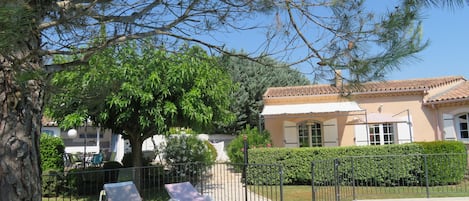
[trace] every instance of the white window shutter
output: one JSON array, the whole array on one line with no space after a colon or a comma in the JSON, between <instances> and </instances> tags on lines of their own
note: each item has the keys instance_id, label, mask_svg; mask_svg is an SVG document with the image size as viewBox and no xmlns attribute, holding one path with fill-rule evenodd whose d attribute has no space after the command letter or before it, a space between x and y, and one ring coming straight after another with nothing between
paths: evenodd
<instances>
[{"instance_id":1,"label":"white window shutter","mask_svg":"<svg viewBox=\"0 0 469 201\"><path fill-rule=\"evenodd\" d=\"M457 140L456 132L454 124L454 116L450 114L443 114L443 123L444 129L443 127L444 133L444 139L447 140Z\"/></svg>"},{"instance_id":2,"label":"white window shutter","mask_svg":"<svg viewBox=\"0 0 469 201\"><path fill-rule=\"evenodd\" d=\"M338 146L338 137L337 120L338 119L334 118L323 122L323 131L324 141L323 139L324 146Z\"/></svg>"},{"instance_id":3,"label":"white window shutter","mask_svg":"<svg viewBox=\"0 0 469 201\"><path fill-rule=\"evenodd\" d=\"M355 145L361 146L363 145L367 145L369 144L368 135L367 126L364 124L356 124L358 125L354 125L355 139Z\"/></svg>"},{"instance_id":4,"label":"white window shutter","mask_svg":"<svg viewBox=\"0 0 469 201\"><path fill-rule=\"evenodd\" d=\"M396 128L397 126L397 144L399 144L410 143L414 141L413 136L411 136L412 129L412 125L411 123L403 122L398 122ZM410 129L409 127L410 125Z\"/></svg>"},{"instance_id":5,"label":"white window shutter","mask_svg":"<svg viewBox=\"0 0 469 201\"><path fill-rule=\"evenodd\" d=\"M297 126L295 122L288 121L284 121L283 123L284 129L284 133L283 131L284 137L284 146L287 147L299 147L299 143L298 136Z\"/></svg>"}]
</instances>

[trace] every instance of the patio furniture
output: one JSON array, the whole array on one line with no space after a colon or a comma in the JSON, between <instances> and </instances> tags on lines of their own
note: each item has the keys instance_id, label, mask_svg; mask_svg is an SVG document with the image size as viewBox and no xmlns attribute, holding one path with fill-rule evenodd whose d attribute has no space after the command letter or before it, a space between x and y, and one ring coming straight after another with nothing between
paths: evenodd
<instances>
[{"instance_id":1,"label":"patio furniture","mask_svg":"<svg viewBox=\"0 0 469 201\"><path fill-rule=\"evenodd\" d=\"M99 201L142 201L142 199L136 187L132 181L128 181L126 182L112 183L104 184L103 188L105 189L100 192L100 194Z\"/></svg>"},{"instance_id":2,"label":"patio furniture","mask_svg":"<svg viewBox=\"0 0 469 201\"><path fill-rule=\"evenodd\" d=\"M103 161L103 154L101 153L97 154L93 154L91 161L91 165L97 167L102 165Z\"/></svg>"},{"instance_id":3,"label":"patio furniture","mask_svg":"<svg viewBox=\"0 0 469 201\"><path fill-rule=\"evenodd\" d=\"M170 201L212 201L212 199L208 196L200 194L194 187L191 183L187 182L180 182L182 183L177 183L165 184L165 187L168 193L171 198Z\"/></svg>"}]
</instances>

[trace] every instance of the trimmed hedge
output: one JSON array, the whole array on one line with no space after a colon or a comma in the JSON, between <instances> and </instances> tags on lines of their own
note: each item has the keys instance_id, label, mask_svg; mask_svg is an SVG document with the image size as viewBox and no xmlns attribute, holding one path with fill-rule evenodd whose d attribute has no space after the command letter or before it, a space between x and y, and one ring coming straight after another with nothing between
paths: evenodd
<instances>
[{"instance_id":1,"label":"trimmed hedge","mask_svg":"<svg viewBox=\"0 0 469 201\"><path fill-rule=\"evenodd\" d=\"M404 180L406 185L419 185L424 181L422 180L425 169L425 159L429 173L432 177L431 181L431 185L440 185L460 182L464 176L464 172L467 164L467 154L463 144L459 142L444 142L417 143L396 145L371 146L334 147L312 148L283 148L249 149L249 162L260 164L280 164L283 166L284 178L284 184L294 184L298 185L311 183L311 174L312 162L315 161L315 182L318 184L326 184L334 181L334 159L337 159L339 175L343 178L352 178L353 173L354 181L343 180L342 183L348 183L355 182L356 184L396 186L402 184ZM431 155L425 158L421 155L430 153L458 153L452 157L441 157L432 159ZM442 167L442 162L443 158L448 167ZM446 168L451 171L443 170Z\"/></svg>"},{"instance_id":2,"label":"trimmed hedge","mask_svg":"<svg viewBox=\"0 0 469 201\"><path fill-rule=\"evenodd\" d=\"M423 147L423 154L427 154L427 164L429 184L430 186L438 185L455 184L464 179L464 174L467 168L467 151L465 146L463 143L456 141L436 141L434 142L416 143ZM453 154L447 154L449 153L455 153Z\"/></svg>"},{"instance_id":3,"label":"trimmed hedge","mask_svg":"<svg viewBox=\"0 0 469 201\"><path fill-rule=\"evenodd\" d=\"M62 171L64 167L64 161L65 147L63 141L60 137L56 137L45 134L41 134L40 139L40 149L41 165L41 169L44 171L52 169L53 170L57 170Z\"/></svg>"}]
</instances>

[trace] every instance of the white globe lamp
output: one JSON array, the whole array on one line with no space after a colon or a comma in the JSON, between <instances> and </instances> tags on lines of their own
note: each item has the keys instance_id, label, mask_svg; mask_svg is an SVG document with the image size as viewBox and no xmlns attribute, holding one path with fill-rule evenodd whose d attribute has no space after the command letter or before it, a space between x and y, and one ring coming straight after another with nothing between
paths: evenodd
<instances>
[{"instance_id":1,"label":"white globe lamp","mask_svg":"<svg viewBox=\"0 0 469 201\"><path fill-rule=\"evenodd\" d=\"M67 135L69 138L73 138L77 137L77 135L78 133L76 129L70 129L69 131L68 129Z\"/></svg>"}]
</instances>

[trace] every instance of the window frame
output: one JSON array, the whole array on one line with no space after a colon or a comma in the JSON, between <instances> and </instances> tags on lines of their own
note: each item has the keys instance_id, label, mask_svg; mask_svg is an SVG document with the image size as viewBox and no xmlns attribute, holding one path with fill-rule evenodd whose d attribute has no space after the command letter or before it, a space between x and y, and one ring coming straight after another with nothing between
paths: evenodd
<instances>
[{"instance_id":1,"label":"window frame","mask_svg":"<svg viewBox=\"0 0 469 201\"><path fill-rule=\"evenodd\" d=\"M462 113L455 115L456 119L455 124L457 139L463 141L469 141L469 112L464 112L466 113ZM461 122L461 117L464 116L466 117L465 122ZM463 137L462 135L462 132L466 132L467 137ZM462 123L464 123L466 127L464 128L466 129L462 129Z\"/></svg>"},{"instance_id":2,"label":"window frame","mask_svg":"<svg viewBox=\"0 0 469 201\"><path fill-rule=\"evenodd\" d=\"M323 126L321 122L317 121L304 121L297 124L298 133L297 131L298 139L298 143L299 147L323 147L324 145ZM319 139L319 143L317 139L313 141L313 138L318 139ZM305 142L305 138L307 142L306 144ZM309 146L304 146L307 144Z\"/></svg>"},{"instance_id":3,"label":"window frame","mask_svg":"<svg viewBox=\"0 0 469 201\"><path fill-rule=\"evenodd\" d=\"M383 122L381 123L377 123L369 124L368 127L368 133L369 145L381 145L396 144L396 133L397 129L395 123L387 122Z\"/></svg>"}]
</instances>

